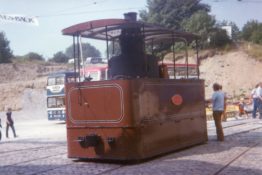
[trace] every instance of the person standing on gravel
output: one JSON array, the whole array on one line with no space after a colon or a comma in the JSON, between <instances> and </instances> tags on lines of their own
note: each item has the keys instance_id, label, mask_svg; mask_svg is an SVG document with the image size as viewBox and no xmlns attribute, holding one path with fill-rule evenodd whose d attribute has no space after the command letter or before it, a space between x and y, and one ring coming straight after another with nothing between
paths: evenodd
<instances>
[{"instance_id":1,"label":"person standing on gravel","mask_svg":"<svg viewBox=\"0 0 262 175\"><path fill-rule=\"evenodd\" d=\"M2 137L1 129L0 130L0 142ZM2 128L1 121L1 117L0 120L0 128Z\"/></svg>"},{"instance_id":2,"label":"person standing on gravel","mask_svg":"<svg viewBox=\"0 0 262 175\"><path fill-rule=\"evenodd\" d=\"M7 118L6 119L6 138L8 138L9 127L11 127L11 128L13 132L14 137L17 137L14 126L14 122L11 116L12 114L12 109L10 108L8 108L8 110L6 114Z\"/></svg>"},{"instance_id":3,"label":"person standing on gravel","mask_svg":"<svg viewBox=\"0 0 262 175\"><path fill-rule=\"evenodd\" d=\"M259 99L258 102L258 107L259 115L259 119L262 119L262 81L261 83L260 81L259 86L257 89L257 94Z\"/></svg>"},{"instance_id":4,"label":"person standing on gravel","mask_svg":"<svg viewBox=\"0 0 262 175\"><path fill-rule=\"evenodd\" d=\"M213 89L214 91L212 95L212 100L213 116L216 128L217 138L218 141L224 141L224 135L222 125L222 115L224 111L225 95L220 89L220 85L218 83L214 83L213 85Z\"/></svg>"},{"instance_id":5,"label":"person standing on gravel","mask_svg":"<svg viewBox=\"0 0 262 175\"><path fill-rule=\"evenodd\" d=\"M251 92L251 97L253 102L253 106L252 117L254 119L256 118L256 114L258 109L259 100L260 100L258 96L259 90L258 91L259 84L257 84L253 90Z\"/></svg>"},{"instance_id":6,"label":"person standing on gravel","mask_svg":"<svg viewBox=\"0 0 262 175\"><path fill-rule=\"evenodd\" d=\"M226 94L227 93L223 92L222 87L223 89L222 85L220 85L220 89L219 90L224 93L224 110L222 114L222 121L226 122L227 120L226 107L227 107L226 104Z\"/></svg>"}]
</instances>

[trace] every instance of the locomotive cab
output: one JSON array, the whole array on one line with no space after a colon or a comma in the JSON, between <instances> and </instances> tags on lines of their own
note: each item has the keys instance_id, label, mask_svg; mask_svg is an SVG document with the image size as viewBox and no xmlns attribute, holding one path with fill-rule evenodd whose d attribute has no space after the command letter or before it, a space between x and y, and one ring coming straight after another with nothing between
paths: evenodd
<instances>
[{"instance_id":1,"label":"locomotive cab","mask_svg":"<svg viewBox=\"0 0 262 175\"><path fill-rule=\"evenodd\" d=\"M158 78L158 59L152 55L146 55L145 51L144 50L144 45L143 36L140 28L136 26L135 27L124 29L121 30L121 34L119 37L119 42L121 50L121 54L118 56L112 57L109 61L109 74L112 79L114 79L118 77L135 78Z\"/></svg>"},{"instance_id":2,"label":"locomotive cab","mask_svg":"<svg viewBox=\"0 0 262 175\"><path fill-rule=\"evenodd\" d=\"M205 110L204 89L204 81L199 79L168 79L167 68L164 64L159 64L159 59L153 52L154 44L158 45L166 42L170 47L177 42L184 42L188 44L198 39L198 36L191 34L178 32L150 24L139 22L132 18L133 14L126 14L126 19L108 19L91 21L75 25L67 28L63 30L63 34L73 36L74 49L79 57L75 64L75 71L80 71L80 64L76 64L81 58L81 41L80 37L95 39L105 40L108 47L110 41L113 45L117 40L120 45L121 54L111 57L108 61L108 69L109 79L101 81L89 81L66 84L66 87L67 133L68 153L68 158L83 158L103 160L103 159L126 160L138 160L147 158L194 145L203 143L207 141L207 134ZM174 64L174 76L176 70L175 55L173 48ZM151 47L151 54L147 51ZM188 62L187 64L187 78L188 76ZM109 58L109 51L106 56Z\"/></svg>"}]
</instances>

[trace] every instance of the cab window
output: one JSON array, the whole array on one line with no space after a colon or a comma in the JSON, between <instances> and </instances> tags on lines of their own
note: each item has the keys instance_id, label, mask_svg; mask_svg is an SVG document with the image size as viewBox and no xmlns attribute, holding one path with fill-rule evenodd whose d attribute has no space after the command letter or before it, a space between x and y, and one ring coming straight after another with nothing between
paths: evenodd
<instances>
[{"instance_id":1,"label":"cab window","mask_svg":"<svg viewBox=\"0 0 262 175\"><path fill-rule=\"evenodd\" d=\"M61 85L65 83L64 81L64 77L57 77L56 80L56 85Z\"/></svg>"},{"instance_id":2,"label":"cab window","mask_svg":"<svg viewBox=\"0 0 262 175\"><path fill-rule=\"evenodd\" d=\"M88 73L90 74L89 75L92 79L92 81L96 81L100 80L99 73L98 71L92 71Z\"/></svg>"},{"instance_id":3,"label":"cab window","mask_svg":"<svg viewBox=\"0 0 262 175\"><path fill-rule=\"evenodd\" d=\"M47 85L49 86L57 84L56 83L56 79L53 77L49 78L48 79Z\"/></svg>"}]
</instances>

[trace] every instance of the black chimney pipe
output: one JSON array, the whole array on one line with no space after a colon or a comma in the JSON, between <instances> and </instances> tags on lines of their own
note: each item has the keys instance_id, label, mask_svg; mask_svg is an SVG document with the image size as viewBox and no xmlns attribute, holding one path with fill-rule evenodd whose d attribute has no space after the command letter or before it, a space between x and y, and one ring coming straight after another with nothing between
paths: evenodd
<instances>
[{"instance_id":1,"label":"black chimney pipe","mask_svg":"<svg viewBox=\"0 0 262 175\"><path fill-rule=\"evenodd\" d=\"M136 22L137 20L137 13L135 12L129 12L124 14L124 19L132 22Z\"/></svg>"}]
</instances>

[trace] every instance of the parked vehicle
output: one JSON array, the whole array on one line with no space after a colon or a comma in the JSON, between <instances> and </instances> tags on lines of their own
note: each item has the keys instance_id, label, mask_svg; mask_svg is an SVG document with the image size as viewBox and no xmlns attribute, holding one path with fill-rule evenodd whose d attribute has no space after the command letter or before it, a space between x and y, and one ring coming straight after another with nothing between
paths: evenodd
<instances>
[{"instance_id":1,"label":"parked vehicle","mask_svg":"<svg viewBox=\"0 0 262 175\"><path fill-rule=\"evenodd\" d=\"M189 65L187 60L186 64L186 76L181 79L177 79L175 75L172 80L168 73L168 66L163 64L159 65L159 60L162 59L155 54L155 47L164 44L168 44L172 47L176 42L182 42L186 46L195 41L197 46L199 36L190 33L180 32L160 27L156 25L144 23L136 20L134 13L127 13L125 19L105 19L90 21L68 27L62 31L64 35L72 36L76 52L82 49L76 47L81 46L81 38L105 40L107 45L111 41L114 49L115 42L119 42L122 54L109 58L109 51L107 51L108 65L108 75L106 80L94 81L74 82L66 84L67 137L68 153L68 158L85 158L102 160L106 159L123 160L139 160L187 147L207 142L207 128L206 123L204 81L199 78L198 60L196 62L196 78L189 78ZM176 71L175 58L173 64L174 75ZM76 73L82 67L76 67ZM80 55L78 52L73 55ZM175 51L173 48L173 56ZM198 59L198 53L196 57Z\"/></svg>"},{"instance_id":2,"label":"parked vehicle","mask_svg":"<svg viewBox=\"0 0 262 175\"><path fill-rule=\"evenodd\" d=\"M76 81L78 77L78 73L72 72L57 72L49 75L47 79L47 88L46 86L47 92L47 108L48 120L64 120L66 119L65 100L65 84L67 83L74 82Z\"/></svg>"}]
</instances>

